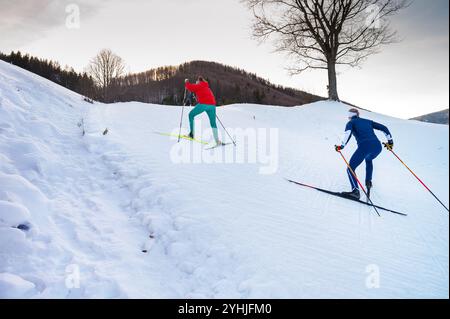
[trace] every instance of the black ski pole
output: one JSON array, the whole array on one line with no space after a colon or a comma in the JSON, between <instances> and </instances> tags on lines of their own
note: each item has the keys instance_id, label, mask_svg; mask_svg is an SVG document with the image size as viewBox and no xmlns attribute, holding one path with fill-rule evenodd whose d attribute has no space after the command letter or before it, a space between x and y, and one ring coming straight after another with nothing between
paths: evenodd
<instances>
[{"instance_id":1,"label":"black ski pole","mask_svg":"<svg viewBox=\"0 0 450 319\"><path fill-rule=\"evenodd\" d=\"M229 137L232 141L235 147L236 146L238 145L236 143L229 133L220 119L216 114L216 117L219 122Z\"/></svg>"},{"instance_id":2,"label":"black ski pole","mask_svg":"<svg viewBox=\"0 0 450 319\"><path fill-rule=\"evenodd\" d=\"M181 135L182 125L184 114L185 103L187 91L187 90L185 87L183 101L182 112L180 122L179 132L178 139L178 143L179 143L181 139Z\"/></svg>"}]
</instances>

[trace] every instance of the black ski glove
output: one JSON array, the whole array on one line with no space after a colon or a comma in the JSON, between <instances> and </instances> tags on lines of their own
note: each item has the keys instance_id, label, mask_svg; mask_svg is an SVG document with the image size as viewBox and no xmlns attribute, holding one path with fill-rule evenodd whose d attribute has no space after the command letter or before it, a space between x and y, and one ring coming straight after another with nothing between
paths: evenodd
<instances>
[{"instance_id":1,"label":"black ski glove","mask_svg":"<svg viewBox=\"0 0 450 319\"><path fill-rule=\"evenodd\" d=\"M384 143L385 148L390 151L392 151L394 148L394 144L393 140L389 140L391 141L388 141L388 143Z\"/></svg>"}]
</instances>

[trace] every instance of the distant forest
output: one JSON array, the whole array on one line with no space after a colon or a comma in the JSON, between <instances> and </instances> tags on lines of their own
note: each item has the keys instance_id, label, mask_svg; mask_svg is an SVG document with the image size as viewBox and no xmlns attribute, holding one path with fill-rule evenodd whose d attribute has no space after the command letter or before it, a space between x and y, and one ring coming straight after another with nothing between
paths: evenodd
<instances>
[{"instance_id":1,"label":"distant forest","mask_svg":"<svg viewBox=\"0 0 450 319\"><path fill-rule=\"evenodd\" d=\"M44 59L33 57L27 54L23 55L20 51L16 52L13 52L9 55L5 55L0 52L0 60L10 63L36 74L60 85L87 97L94 99L97 98L95 84L92 78L85 73L78 73L72 68L62 68L59 63Z\"/></svg>"},{"instance_id":2,"label":"distant forest","mask_svg":"<svg viewBox=\"0 0 450 319\"><path fill-rule=\"evenodd\" d=\"M106 103L135 101L149 103L172 105L179 105L183 104L184 88L184 79L188 78L194 81L198 75L204 76L210 84L211 88L215 94L219 105L238 103L248 103L290 106L301 105L325 99L324 98L301 91L272 84L268 81L246 71L217 63L212 62L196 61L176 66L161 67L137 74L130 74L114 79L109 89L110 93L107 100L104 99L100 89L89 74L76 72L72 67L62 67L59 63L45 59L41 59L19 52L13 52L8 55L0 53L0 59L18 66L45 78L91 99Z\"/></svg>"}]
</instances>

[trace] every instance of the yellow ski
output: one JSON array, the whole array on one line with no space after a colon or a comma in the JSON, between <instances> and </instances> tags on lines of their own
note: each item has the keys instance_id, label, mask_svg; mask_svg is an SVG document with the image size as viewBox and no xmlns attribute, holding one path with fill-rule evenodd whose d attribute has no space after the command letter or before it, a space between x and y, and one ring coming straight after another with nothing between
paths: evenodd
<instances>
[{"instance_id":1,"label":"yellow ski","mask_svg":"<svg viewBox=\"0 0 450 319\"><path fill-rule=\"evenodd\" d=\"M188 136L181 135L181 136L177 134L168 133L154 132L156 134L164 136L174 137L183 139L199 143L205 145L209 145L209 143L208 142L200 141L202 140L193 139Z\"/></svg>"}]
</instances>

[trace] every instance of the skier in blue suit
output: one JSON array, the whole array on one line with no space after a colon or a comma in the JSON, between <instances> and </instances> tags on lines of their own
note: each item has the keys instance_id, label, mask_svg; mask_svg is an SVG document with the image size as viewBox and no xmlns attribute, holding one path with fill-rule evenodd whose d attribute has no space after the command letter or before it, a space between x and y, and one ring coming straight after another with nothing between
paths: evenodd
<instances>
[{"instance_id":1,"label":"skier in blue suit","mask_svg":"<svg viewBox=\"0 0 450 319\"><path fill-rule=\"evenodd\" d=\"M369 191L372 187L373 165L373 160L378 157L382 150L382 146L375 133L374 130L383 131L388 141L388 143L386 147L392 150L394 146L393 138L388 128L383 125L367 119L360 118L360 114L358 109L351 109L349 112L349 121L346 127L344 137L340 146L336 146L336 151L340 151L344 149L353 135L357 142L358 146L349 163L352 170L355 172L359 165L365 160L366 164L366 185ZM343 195L360 200L360 192L358 183L349 168L347 171L352 189L352 191L342 193Z\"/></svg>"}]
</instances>

